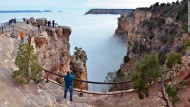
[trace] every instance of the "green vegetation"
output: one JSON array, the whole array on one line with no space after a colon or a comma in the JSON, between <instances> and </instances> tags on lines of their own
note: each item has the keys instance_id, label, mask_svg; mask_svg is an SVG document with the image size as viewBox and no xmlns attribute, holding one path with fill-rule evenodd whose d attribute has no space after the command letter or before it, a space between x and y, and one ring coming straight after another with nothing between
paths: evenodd
<instances>
[{"instance_id":1,"label":"green vegetation","mask_svg":"<svg viewBox=\"0 0 190 107\"><path fill-rule=\"evenodd\" d=\"M125 55L123 59L124 63L126 63L130 61L129 53L128 51L126 57Z\"/></svg>"},{"instance_id":2,"label":"green vegetation","mask_svg":"<svg viewBox=\"0 0 190 107\"><path fill-rule=\"evenodd\" d=\"M36 82L37 83L41 81L42 71L43 70L42 66L38 63L38 59L36 55L35 56L33 49L34 51L33 46L31 46L27 44L20 44L19 47L17 55L15 62L15 63L18 67L19 69L18 71L14 71L12 74L13 79L15 79L17 83L22 85L27 84L32 80Z\"/></svg>"},{"instance_id":3,"label":"green vegetation","mask_svg":"<svg viewBox=\"0 0 190 107\"><path fill-rule=\"evenodd\" d=\"M134 66L134 71L131 76L131 79L133 83L133 86L139 96L140 99L142 99L146 96L147 98L149 94L148 95L149 91L148 84L151 84L152 81L157 81L158 77L162 76L161 75L159 63L157 58L155 54L151 53L149 56L147 55L144 56L144 58L137 62L136 63L135 68Z\"/></svg>"},{"instance_id":4,"label":"green vegetation","mask_svg":"<svg viewBox=\"0 0 190 107\"><path fill-rule=\"evenodd\" d=\"M86 62L87 58L86 52L83 50L82 49L82 48L75 47L74 55L75 55L76 60L80 60L84 62Z\"/></svg>"},{"instance_id":5,"label":"green vegetation","mask_svg":"<svg viewBox=\"0 0 190 107\"><path fill-rule=\"evenodd\" d=\"M190 40L189 40L185 42L183 42L183 50L187 50L187 49L190 45Z\"/></svg>"},{"instance_id":6,"label":"green vegetation","mask_svg":"<svg viewBox=\"0 0 190 107\"><path fill-rule=\"evenodd\" d=\"M181 83L182 86L187 86L188 82L187 80L183 80Z\"/></svg>"},{"instance_id":7,"label":"green vegetation","mask_svg":"<svg viewBox=\"0 0 190 107\"><path fill-rule=\"evenodd\" d=\"M181 2L181 6L178 8L177 13L176 20L178 20L182 23L182 27L185 32L187 33L188 31L188 0L182 0Z\"/></svg>"},{"instance_id":8,"label":"green vegetation","mask_svg":"<svg viewBox=\"0 0 190 107\"><path fill-rule=\"evenodd\" d=\"M176 33L175 29L170 30L170 31L167 29L165 29L166 34L169 33L168 35L161 36L160 41L165 44L168 43L170 45L172 45L174 41L176 34Z\"/></svg>"},{"instance_id":9,"label":"green vegetation","mask_svg":"<svg viewBox=\"0 0 190 107\"><path fill-rule=\"evenodd\" d=\"M171 104L175 106L176 102L180 99L179 98L177 94L177 90L173 87L170 85L166 84L164 85L166 92L170 98L170 101L173 103Z\"/></svg>"},{"instance_id":10,"label":"green vegetation","mask_svg":"<svg viewBox=\"0 0 190 107\"><path fill-rule=\"evenodd\" d=\"M169 37L165 35L166 36L161 36L160 41L165 44L169 41L168 40Z\"/></svg>"},{"instance_id":11,"label":"green vegetation","mask_svg":"<svg viewBox=\"0 0 190 107\"><path fill-rule=\"evenodd\" d=\"M151 39L155 36L154 35L153 31L150 31L149 38L150 39Z\"/></svg>"},{"instance_id":12,"label":"green vegetation","mask_svg":"<svg viewBox=\"0 0 190 107\"><path fill-rule=\"evenodd\" d=\"M166 102L166 106L169 105L169 101L171 101L174 107L175 105L175 104L179 99L178 95L177 94L176 85L174 84L169 85L165 83L164 85L165 77L165 72L163 72L160 70L160 66L159 61L156 55L152 53L150 55L146 55L139 61L137 61L133 72L131 76L131 79L133 83L133 86L139 96L140 99L142 99L146 96L147 97L152 94L149 90L149 85L158 83L158 78L161 78L162 82L162 84L158 84L156 85L160 85L158 90L160 91L162 95L160 97L159 94L154 94L161 98ZM176 64L180 64L181 62L181 58L180 54L176 53L169 53L167 56L167 61L166 63L167 67L171 69L172 68L176 66ZM165 60L165 53L163 53L161 52L159 56L164 58L159 58L162 59L161 62L163 64ZM166 98L167 94L169 97L169 99ZM173 82L173 79L172 80Z\"/></svg>"},{"instance_id":13,"label":"green vegetation","mask_svg":"<svg viewBox=\"0 0 190 107\"><path fill-rule=\"evenodd\" d=\"M170 52L167 56L167 60L166 65L169 69L171 69L177 64L181 64L181 62L182 64L181 59L182 61L180 53L171 52L171 54Z\"/></svg>"},{"instance_id":14,"label":"green vegetation","mask_svg":"<svg viewBox=\"0 0 190 107\"><path fill-rule=\"evenodd\" d=\"M146 19L142 21L141 20L140 24L142 27L147 26L147 28L150 32L153 28L154 22Z\"/></svg>"},{"instance_id":15,"label":"green vegetation","mask_svg":"<svg viewBox=\"0 0 190 107\"><path fill-rule=\"evenodd\" d=\"M165 20L163 18L159 17L156 17L154 18L155 22L155 27L161 27L161 24L162 26L165 22Z\"/></svg>"},{"instance_id":16,"label":"green vegetation","mask_svg":"<svg viewBox=\"0 0 190 107\"><path fill-rule=\"evenodd\" d=\"M117 70L119 71L109 72L108 72L106 77L105 78L105 82L117 82L126 81L128 79L126 75L120 70L122 69ZM122 89L123 90L129 89L129 84L123 84L123 86L120 84L113 84L115 85L110 85L109 90L110 91L117 91Z\"/></svg>"}]
</instances>

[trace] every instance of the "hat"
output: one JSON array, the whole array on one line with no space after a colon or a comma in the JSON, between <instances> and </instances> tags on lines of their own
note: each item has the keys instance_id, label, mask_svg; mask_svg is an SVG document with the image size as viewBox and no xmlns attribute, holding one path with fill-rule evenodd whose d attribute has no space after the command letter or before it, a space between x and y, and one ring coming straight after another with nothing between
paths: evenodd
<instances>
[{"instance_id":1,"label":"hat","mask_svg":"<svg viewBox=\"0 0 190 107\"><path fill-rule=\"evenodd\" d=\"M67 74L70 75L71 74L71 70L67 71Z\"/></svg>"}]
</instances>

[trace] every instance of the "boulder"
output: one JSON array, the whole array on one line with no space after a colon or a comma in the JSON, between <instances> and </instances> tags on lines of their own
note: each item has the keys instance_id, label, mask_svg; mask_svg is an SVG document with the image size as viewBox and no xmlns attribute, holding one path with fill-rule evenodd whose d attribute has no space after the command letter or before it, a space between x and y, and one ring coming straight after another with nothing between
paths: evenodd
<instances>
[{"instance_id":1,"label":"boulder","mask_svg":"<svg viewBox=\"0 0 190 107\"><path fill-rule=\"evenodd\" d=\"M32 17L28 19L29 23L31 23L35 22L35 21L34 17Z\"/></svg>"},{"instance_id":2,"label":"boulder","mask_svg":"<svg viewBox=\"0 0 190 107\"><path fill-rule=\"evenodd\" d=\"M45 21L47 21L47 19L45 18L37 18L36 21L36 25L38 25L45 26Z\"/></svg>"}]
</instances>

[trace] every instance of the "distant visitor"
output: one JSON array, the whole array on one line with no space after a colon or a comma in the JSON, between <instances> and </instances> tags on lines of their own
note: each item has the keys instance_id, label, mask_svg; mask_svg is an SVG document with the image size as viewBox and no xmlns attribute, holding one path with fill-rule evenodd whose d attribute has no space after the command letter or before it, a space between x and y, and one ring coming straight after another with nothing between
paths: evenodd
<instances>
[{"instance_id":1,"label":"distant visitor","mask_svg":"<svg viewBox=\"0 0 190 107\"><path fill-rule=\"evenodd\" d=\"M24 35L23 31L21 31L20 36L21 40L20 38L20 43L24 43Z\"/></svg>"},{"instance_id":2,"label":"distant visitor","mask_svg":"<svg viewBox=\"0 0 190 107\"><path fill-rule=\"evenodd\" d=\"M51 25L51 21L49 19L48 23L48 27L52 26Z\"/></svg>"},{"instance_id":3,"label":"distant visitor","mask_svg":"<svg viewBox=\"0 0 190 107\"><path fill-rule=\"evenodd\" d=\"M54 19L52 22L52 27L54 27L55 23Z\"/></svg>"},{"instance_id":4,"label":"distant visitor","mask_svg":"<svg viewBox=\"0 0 190 107\"><path fill-rule=\"evenodd\" d=\"M41 33L40 25L38 25L38 33Z\"/></svg>"}]
</instances>

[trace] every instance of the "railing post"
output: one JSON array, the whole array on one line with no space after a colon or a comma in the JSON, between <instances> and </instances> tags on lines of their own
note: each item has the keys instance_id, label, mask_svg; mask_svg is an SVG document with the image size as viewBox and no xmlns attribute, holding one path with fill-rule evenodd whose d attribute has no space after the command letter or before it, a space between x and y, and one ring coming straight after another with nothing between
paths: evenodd
<instances>
[{"instance_id":1,"label":"railing post","mask_svg":"<svg viewBox=\"0 0 190 107\"><path fill-rule=\"evenodd\" d=\"M81 82L81 91L79 95L79 97L82 97L83 96L82 87L82 80Z\"/></svg>"},{"instance_id":2,"label":"railing post","mask_svg":"<svg viewBox=\"0 0 190 107\"><path fill-rule=\"evenodd\" d=\"M121 83L121 94L123 97L123 88L122 90L123 86L123 83Z\"/></svg>"},{"instance_id":3,"label":"railing post","mask_svg":"<svg viewBox=\"0 0 190 107\"><path fill-rule=\"evenodd\" d=\"M45 71L46 73L46 82L48 83L49 82L49 78L47 77L49 77L49 73Z\"/></svg>"}]
</instances>

